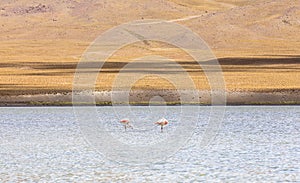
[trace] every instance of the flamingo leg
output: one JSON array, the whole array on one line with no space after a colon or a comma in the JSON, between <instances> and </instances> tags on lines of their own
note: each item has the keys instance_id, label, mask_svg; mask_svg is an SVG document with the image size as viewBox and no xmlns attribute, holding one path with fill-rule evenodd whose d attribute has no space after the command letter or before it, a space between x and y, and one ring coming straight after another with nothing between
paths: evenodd
<instances>
[{"instance_id":1,"label":"flamingo leg","mask_svg":"<svg viewBox=\"0 0 300 183\"><path fill-rule=\"evenodd\" d=\"M163 132L163 125L161 125L161 132Z\"/></svg>"},{"instance_id":2,"label":"flamingo leg","mask_svg":"<svg viewBox=\"0 0 300 183\"><path fill-rule=\"evenodd\" d=\"M126 125L124 125L125 130L126 132Z\"/></svg>"}]
</instances>

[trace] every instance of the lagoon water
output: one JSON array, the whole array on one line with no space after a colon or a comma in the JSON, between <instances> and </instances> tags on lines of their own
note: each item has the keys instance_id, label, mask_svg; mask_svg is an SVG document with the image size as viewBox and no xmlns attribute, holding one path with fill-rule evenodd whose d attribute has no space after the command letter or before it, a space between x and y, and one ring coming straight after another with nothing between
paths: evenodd
<instances>
[{"instance_id":1,"label":"lagoon water","mask_svg":"<svg viewBox=\"0 0 300 183\"><path fill-rule=\"evenodd\" d=\"M19 107L0 108L0 182L128 182L246 182L300 182L300 106L226 106L223 121L218 128L218 132L208 146L198 145L202 138L206 128L210 117L210 107L204 106L199 108L191 106L185 108L190 111L189 116L194 116L197 124L195 128L185 128L193 131L193 135L187 140L184 146L173 152L165 152L172 154L168 158L162 157L161 161L156 161L145 164L141 163L126 163L115 161L110 155L106 149L97 149L89 140L80 125L72 107L29 107L25 108ZM131 107L136 119L156 119L159 113L163 113L170 123L160 134L160 128L142 123L136 123L134 129L128 129L126 133L118 121L120 117L131 115L120 107L97 107L97 117L106 122L105 129L110 135L129 147L141 147L153 144L158 141L163 142L168 140L168 134L177 133L176 129L189 123L182 123L183 118L179 118L176 112L181 106L165 107Z\"/></svg>"}]
</instances>

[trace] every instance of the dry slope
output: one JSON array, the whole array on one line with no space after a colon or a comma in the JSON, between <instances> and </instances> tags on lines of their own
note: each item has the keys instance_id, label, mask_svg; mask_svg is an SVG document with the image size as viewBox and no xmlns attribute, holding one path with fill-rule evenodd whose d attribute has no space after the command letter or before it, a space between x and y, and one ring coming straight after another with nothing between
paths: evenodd
<instances>
[{"instance_id":1,"label":"dry slope","mask_svg":"<svg viewBox=\"0 0 300 183\"><path fill-rule=\"evenodd\" d=\"M219 59L223 69L227 88L231 90L300 90L299 78L300 63L300 2L293 0L242 0L238 1L228 0L207 0L203 1L193 0L100 0L75 0L53 1L39 0L34 2L27 0L2 0L0 6L0 94L5 95L70 91L72 87L73 76L76 65L87 46L101 33L113 27L122 23L139 19L155 19L178 20L177 22L188 27L202 37L210 46ZM140 43L129 48L123 53L132 53L150 50L153 54L158 47L165 51L172 50L176 52L173 48L156 44L146 45ZM105 81L99 80L97 86L98 90L109 89L117 71L115 72L106 72ZM200 82L197 87L201 89L208 89L205 77L200 69L191 73L193 79ZM139 88L161 88L164 82L159 80L151 85L151 77L144 83L140 81ZM121 68L125 63L114 63L112 68L105 68L116 70ZM127 60L133 56L126 54L117 58ZM176 59L181 60L186 57L179 55ZM194 66L188 65L187 69Z\"/></svg>"}]
</instances>

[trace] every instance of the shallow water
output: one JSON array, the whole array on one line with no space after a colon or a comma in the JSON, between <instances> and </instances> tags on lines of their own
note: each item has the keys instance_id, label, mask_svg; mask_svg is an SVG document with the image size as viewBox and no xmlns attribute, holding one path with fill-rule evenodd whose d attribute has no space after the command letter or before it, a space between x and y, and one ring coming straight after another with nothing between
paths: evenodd
<instances>
[{"instance_id":1,"label":"shallow water","mask_svg":"<svg viewBox=\"0 0 300 183\"><path fill-rule=\"evenodd\" d=\"M207 126L210 115L210 107L187 107L185 115L197 118L197 128L185 128L194 132L182 148L175 152L168 158L155 163L141 164L133 164L111 161L112 157L108 157L110 151L98 149L92 143L88 142L86 136L76 118L72 107L39 107L17 108L0 108L0 182L34 182L38 181L45 182L91 182L95 181L102 182L196 182L202 181L227 182L264 182L283 181L300 182L300 106L236 106L234 107L226 107L223 121L213 141L206 147L198 145ZM176 133L176 129L187 123L180 123L184 118L177 113L179 107L133 107L130 115L120 107L97 107L97 116L101 121L106 121L104 130L108 132L112 137L129 146L138 147L154 144L158 141L162 143L168 139L168 135ZM117 121L124 116L131 116L133 112L138 123L134 123L135 128L125 131ZM163 115L171 122L165 127L164 133L160 133L160 128L146 121L158 118L158 114Z\"/></svg>"}]
</instances>

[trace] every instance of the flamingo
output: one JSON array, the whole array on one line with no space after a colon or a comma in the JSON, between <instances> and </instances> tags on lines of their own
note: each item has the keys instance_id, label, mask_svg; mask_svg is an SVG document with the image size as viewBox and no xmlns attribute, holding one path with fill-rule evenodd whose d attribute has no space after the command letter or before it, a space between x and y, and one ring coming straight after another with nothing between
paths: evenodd
<instances>
[{"instance_id":1,"label":"flamingo","mask_svg":"<svg viewBox=\"0 0 300 183\"><path fill-rule=\"evenodd\" d=\"M125 129L126 132L127 127L133 128L131 124L130 123L129 119L123 119L119 121L121 122L119 123L123 124L123 125Z\"/></svg>"},{"instance_id":2,"label":"flamingo","mask_svg":"<svg viewBox=\"0 0 300 183\"><path fill-rule=\"evenodd\" d=\"M167 125L169 123L168 120L164 119L166 118L162 118L156 122L154 123L161 126L161 132L163 132L163 126Z\"/></svg>"}]
</instances>

